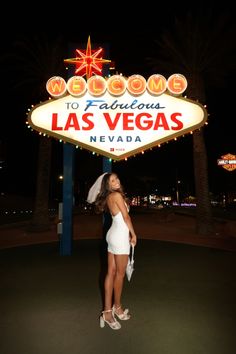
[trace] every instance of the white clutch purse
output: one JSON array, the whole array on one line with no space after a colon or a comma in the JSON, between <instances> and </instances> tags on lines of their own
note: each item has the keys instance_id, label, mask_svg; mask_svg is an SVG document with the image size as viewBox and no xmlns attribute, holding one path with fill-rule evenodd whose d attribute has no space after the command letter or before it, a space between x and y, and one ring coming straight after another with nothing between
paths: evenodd
<instances>
[{"instance_id":1,"label":"white clutch purse","mask_svg":"<svg viewBox=\"0 0 236 354\"><path fill-rule=\"evenodd\" d=\"M134 271L134 245L131 244L131 254L129 255L128 262L126 269L126 273L128 281L130 281L133 273Z\"/></svg>"}]
</instances>

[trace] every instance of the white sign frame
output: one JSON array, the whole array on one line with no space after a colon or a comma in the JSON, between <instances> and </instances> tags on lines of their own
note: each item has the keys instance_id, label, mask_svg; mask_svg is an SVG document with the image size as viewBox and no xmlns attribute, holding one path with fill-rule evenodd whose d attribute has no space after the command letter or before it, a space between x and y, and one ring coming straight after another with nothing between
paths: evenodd
<instances>
[{"instance_id":1,"label":"white sign frame","mask_svg":"<svg viewBox=\"0 0 236 354\"><path fill-rule=\"evenodd\" d=\"M207 119L207 112L204 106L197 102L165 92L159 96L155 96L151 94L146 90L143 94L135 97L127 91L121 96L115 97L106 91L103 95L96 97L87 92L81 97L75 97L68 94L61 98L57 99L51 99L32 108L28 115L28 121L31 127L35 130L53 137L97 153L115 160L120 160L141 152L200 128L204 125Z\"/></svg>"}]
</instances>

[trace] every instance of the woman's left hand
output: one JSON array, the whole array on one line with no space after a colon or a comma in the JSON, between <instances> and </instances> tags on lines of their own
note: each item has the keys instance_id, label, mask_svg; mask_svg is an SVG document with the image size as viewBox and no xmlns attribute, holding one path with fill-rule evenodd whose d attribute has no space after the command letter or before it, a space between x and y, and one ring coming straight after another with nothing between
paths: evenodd
<instances>
[{"instance_id":1,"label":"woman's left hand","mask_svg":"<svg viewBox=\"0 0 236 354\"><path fill-rule=\"evenodd\" d=\"M137 237L135 236L131 236L130 240L130 244L133 244L131 245L136 246L137 242Z\"/></svg>"}]
</instances>

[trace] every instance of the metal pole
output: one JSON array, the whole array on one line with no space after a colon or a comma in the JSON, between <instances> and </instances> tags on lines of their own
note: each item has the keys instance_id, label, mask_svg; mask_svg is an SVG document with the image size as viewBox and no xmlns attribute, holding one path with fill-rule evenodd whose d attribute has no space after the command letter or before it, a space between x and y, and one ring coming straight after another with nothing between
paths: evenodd
<instances>
[{"instance_id":1,"label":"metal pole","mask_svg":"<svg viewBox=\"0 0 236 354\"><path fill-rule=\"evenodd\" d=\"M62 221L62 233L60 241L60 254L64 256L65 255L71 255L72 250L73 218L73 183L74 149L74 145L65 143L63 149L63 201L62 216L63 214Z\"/></svg>"}]
</instances>

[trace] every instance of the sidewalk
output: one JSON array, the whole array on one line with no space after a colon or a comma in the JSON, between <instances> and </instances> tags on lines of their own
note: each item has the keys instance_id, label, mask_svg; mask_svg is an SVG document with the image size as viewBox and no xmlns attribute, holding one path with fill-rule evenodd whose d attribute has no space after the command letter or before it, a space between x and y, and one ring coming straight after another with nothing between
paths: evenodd
<instances>
[{"instance_id":1,"label":"sidewalk","mask_svg":"<svg viewBox=\"0 0 236 354\"><path fill-rule=\"evenodd\" d=\"M136 214L132 215L133 222L138 238L188 244L192 245L201 246L231 251L236 251L236 226L234 221L230 222L217 222L215 225L215 234L210 237L204 237L200 236L195 233L195 218L189 216L178 214L170 214L166 217L162 218L155 213L151 214ZM55 242L59 242L59 236L57 233L57 224L53 222L50 230L46 232L33 233L27 231L27 223L21 223L10 225L0 226L0 249L15 247L25 245ZM102 239L102 215L78 214L74 216L73 235L73 240L84 239Z\"/></svg>"},{"instance_id":2,"label":"sidewalk","mask_svg":"<svg viewBox=\"0 0 236 354\"><path fill-rule=\"evenodd\" d=\"M236 271L236 260L234 252L175 243L140 239L135 254L135 271L130 283L125 279L122 300L125 307L130 309L131 317L130 321L121 321L122 329L114 332L106 324L104 329L99 327L99 316L103 306L103 291L105 263L99 240L84 239L74 242L73 253L70 257L60 257L58 244L53 243L5 249L0 251L1 276L0 289L1 317L1 335L0 350L1 354L81 354L107 353L118 354L124 353L135 354L231 354L235 352L235 325L236 309L235 305L236 289L235 285Z\"/></svg>"}]
</instances>

